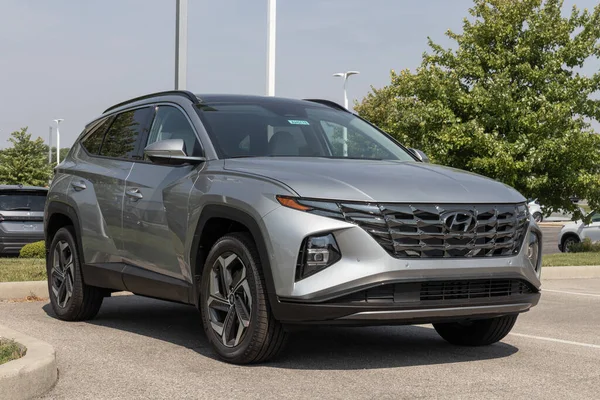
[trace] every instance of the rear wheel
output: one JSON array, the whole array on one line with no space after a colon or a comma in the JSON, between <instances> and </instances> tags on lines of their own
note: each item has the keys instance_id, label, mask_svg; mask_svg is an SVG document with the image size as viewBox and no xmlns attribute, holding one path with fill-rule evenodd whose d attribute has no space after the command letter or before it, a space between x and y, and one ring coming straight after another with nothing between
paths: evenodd
<instances>
[{"instance_id":1,"label":"rear wheel","mask_svg":"<svg viewBox=\"0 0 600 400\"><path fill-rule=\"evenodd\" d=\"M579 238L573 235L570 235L563 238L562 243L562 251L566 253L572 251L570 250L572 246L573 245L579 243Z\"/></svg>"},{"instance_id":2,"label":"rear wheel","mask_svg":"<svg viewBox=\"0 0 600 400\"><path fill-rule=\"evenodd\" d=\"M517 319L517 315L508 315L506 316L479 320L459 322L433 324L434 328L442 338L452 344L466 346L480 346L489 345L497 342L504 338L512 329Z\"/></svg>"},{"instance_id":3,"label":"rear wheel","mask_svg":"<svg viewBox=\"0 0 600 400\"><path fill-rule=\"evenodd\" d=\"M75 321L91 319L99 312L103 299L103 293L101 289L86 285L83 281L80 260L75 239L71 227L63 227L57 231L50 246L47 261L48 287L51 306L58 318L62 320Z\"/></svg>"},{"instance_id":4,"label":"rear wheel","mask_svg":"<svg viewBox=\"0 0 600 400\"><path fill-rule=\"evenodd\" d=\"M205 263L202 276L200 305L204 329L209 341L219 357L228 362L242 364L263 362L277 355L284 345L286 334L281 324L273 317L268 302L265 283L257 250L251 237L244 233L233 233L219 239L212 248Z\"/></svg>"}]
</instances>

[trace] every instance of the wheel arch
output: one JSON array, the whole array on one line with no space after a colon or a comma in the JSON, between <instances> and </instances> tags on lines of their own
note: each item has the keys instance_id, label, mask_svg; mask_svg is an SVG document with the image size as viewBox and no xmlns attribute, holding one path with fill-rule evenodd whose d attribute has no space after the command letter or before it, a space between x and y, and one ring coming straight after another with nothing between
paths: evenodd
<instances>
[{"instance_id":1,"label":"wheel arch","mask_svg":"<svg viewBox=\"0 0 600 400\"><path fill-rule=\"evenodd\" d=\"M245 231L251 235L259 254L262 270L267 287L267 293L271 307L277 304L276 294L274 288L274 283L270 264L270 260L264 236L257 221L249 214L239 209L224 205L213 204L205 206L198 221L191 246L190 255L190 264L194 281L193 290L193 300L195 305L198 306L200 293L201 275L205 260L212 245L220 237L227 233ZM215 232L211 230L216 226L210 221L224 222L228 223L228 226L222 226L220 231ZM211 235L208 240L206 235Z\"/></svg>"},{"instance_id":2,"label":"wheel arch","mask_svg":"<svg viewBox=\"0 0 600 400\"><path fill-rule=\"evenodd\" d=\"M577 233L573 232L567 232L563 234L560 239L560 244L562 252L566 252L566 250L564 247L565 241L569 238L574 238L578 241L576 242L581 242L582 240L580 236Z\"/></svg>"},{"instance_id":3,"label":"wheel arch","mask_svg":"<svg viewBox=\"0 0 600 400\"><path fill-rule=\"evenodd\" d=\"M45 226L46 257L48 257L50 245L54 236L59 229L66 226L72 226L75 232L75 239L80 261L84 265L84 255L81 240L81 227L79 219L74 208L64 203L58 202L50 202L47 207Z\"/></svg>"}]
</instances>

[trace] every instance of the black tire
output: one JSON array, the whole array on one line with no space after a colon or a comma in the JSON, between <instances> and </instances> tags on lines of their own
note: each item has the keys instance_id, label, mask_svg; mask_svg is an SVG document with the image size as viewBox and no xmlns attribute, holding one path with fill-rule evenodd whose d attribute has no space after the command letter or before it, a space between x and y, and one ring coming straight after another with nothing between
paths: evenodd
<instances>
[{"instance_id":1,"label":"black tire","mask_svg":"<svg viewBox=\"0 0 600 400\"><path fill-rule=\"evenodd\" d=\"M231 233L219 239L210 250L203 269L201 284L200 304L203 326L208 339L218 356L225 361L236 364L246 364L264 362L276 356L284 346L287 336L280 322L275 319L271 312L259 255L251 236L245 233ZM236 332L233 342L226 337L226 331ZM242 287L243 275L247 283L242 290L236 291L235 287ZM222 283L226 281L225 272L229 277L229 289ZM229 314L233 313L232 322L228 325ZM238 312L238 307L247 311ZM245 319L248 327L243 327ZM245 270L244 274L240 273L241 269ZM221 335L216 329L222 330ZM238 267L228 267L234 264ZM230 269L237 269L232 273ZM232 326L236 323L237 327Z\"/></svg>"},{"instance_id":2,"label":"black tire","mask_svg":"<svg viewBox=\"0 0 600 400\"><path fill-rule=\"evenodd\" d=\"M492 344L497 342L504 338L512 329L517 319L517 315L507 315L500 317L463 322L443 323L433 324L434 328L443 339L452 344L464 346L483 346Z\"/></svg>"},{"instance_id":3,"label":"black tire","mask_svg":"<svg viewBox=\"0 0 600 400\"><path fill-rule=\"evenodd\" d=\"M540 212L536 212L533 214L533 218L536 223L539 223L543 221L543 216Z\"/></svg>"},{"instance_id":4,"label":"black tire","mask_svg":"<svg viewBox=\"0 0 600 400\"><path fill-rule=\"evenodd\" d=\"M80 259L73 230L70 226L59 229L53 238L47 258L48 287L51 306L54 312L59 319L67 321L79 321L91 319L96 316L102 304L104 292L99 288L87 285L83 282ZM62 248L64 262L56 259L56 257L60 258L61 248ZM64 294L68 292L69 285L72 293L68 299ZM68 267L63 267L61 272L61 263L70 265ZM61 287L60 282L64 283ZM61 282L61 276L64 277Z\"/></svg>"},{"instance_id":5,"label":"black tire","mask_svg":"<svg viewBox=\"0 0 600 400\"><path fill-rule=\"evenodd\" d=\"M575 244L580 242L579 238L572 234L570 234L562 238L561 247L562 252L566 253L569 252L569 249L572 244Z\"/></svg>"}]
</instances>

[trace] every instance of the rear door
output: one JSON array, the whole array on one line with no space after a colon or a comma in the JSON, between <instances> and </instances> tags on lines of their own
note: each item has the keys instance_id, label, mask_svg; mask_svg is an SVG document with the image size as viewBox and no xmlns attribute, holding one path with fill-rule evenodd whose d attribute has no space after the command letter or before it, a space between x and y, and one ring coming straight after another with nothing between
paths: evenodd
<instances>
[{"instance_id":1,"label":"rear door","mask_svg":"<svg viewBox=\"0 0 600 400\"><path fill-rule=\"evenodd\" d=\"M123 214L123 231L126 263L139 268L128 269L124 277L125 285L132 292L181 301L187 301L187 289L192 280L189 274L189 266L185 266L184 248L188 216L188 199L194 180L202 166L182 165L158 165L146 160L135 163L126 183ZM168 139L183 139L187 155L197 156L202 154L200 143L192 124L183 110L174 104L162 104L155 107L155 116L147 137L142 142L141 149L152 143ZM161 291L161 283L165 283L169 290Z\"/></svg>"},{"instance_id":2,"label":"rear door","mask_svg":"<svg viewBox=\"0 0 600 400\"><path fill-rule=\"evenodd\" d=\"M72 177L68 189L72 204L76 207L80 219L83 249L86 263L122 263L123 240L122 235L122 207L125 188L125 181L134 164L140 139L144 134L152 115L152 107L147 106L123 112L99 122L97 126L91 127L90 132L81 142L82 147L74 152L72 159L61 165Z\"/></svg>"}]
</instances>

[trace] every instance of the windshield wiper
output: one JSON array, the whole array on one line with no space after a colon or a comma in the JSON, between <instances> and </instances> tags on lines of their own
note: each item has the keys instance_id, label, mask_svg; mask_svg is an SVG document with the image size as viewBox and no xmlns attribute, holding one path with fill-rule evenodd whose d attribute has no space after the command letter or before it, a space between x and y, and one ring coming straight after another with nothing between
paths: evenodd
<instances>
[{"instance_id":1,"label":"windshield wiper","mask_svg":"<svg viewBox=\"0 0 600 400\"><path fill-rule=\"evenodd\" d=\"M32 209L29 207L15 207L17 208L13 208L6 210L9 211L29 211Z\"/></svg>"}]
</instances>

